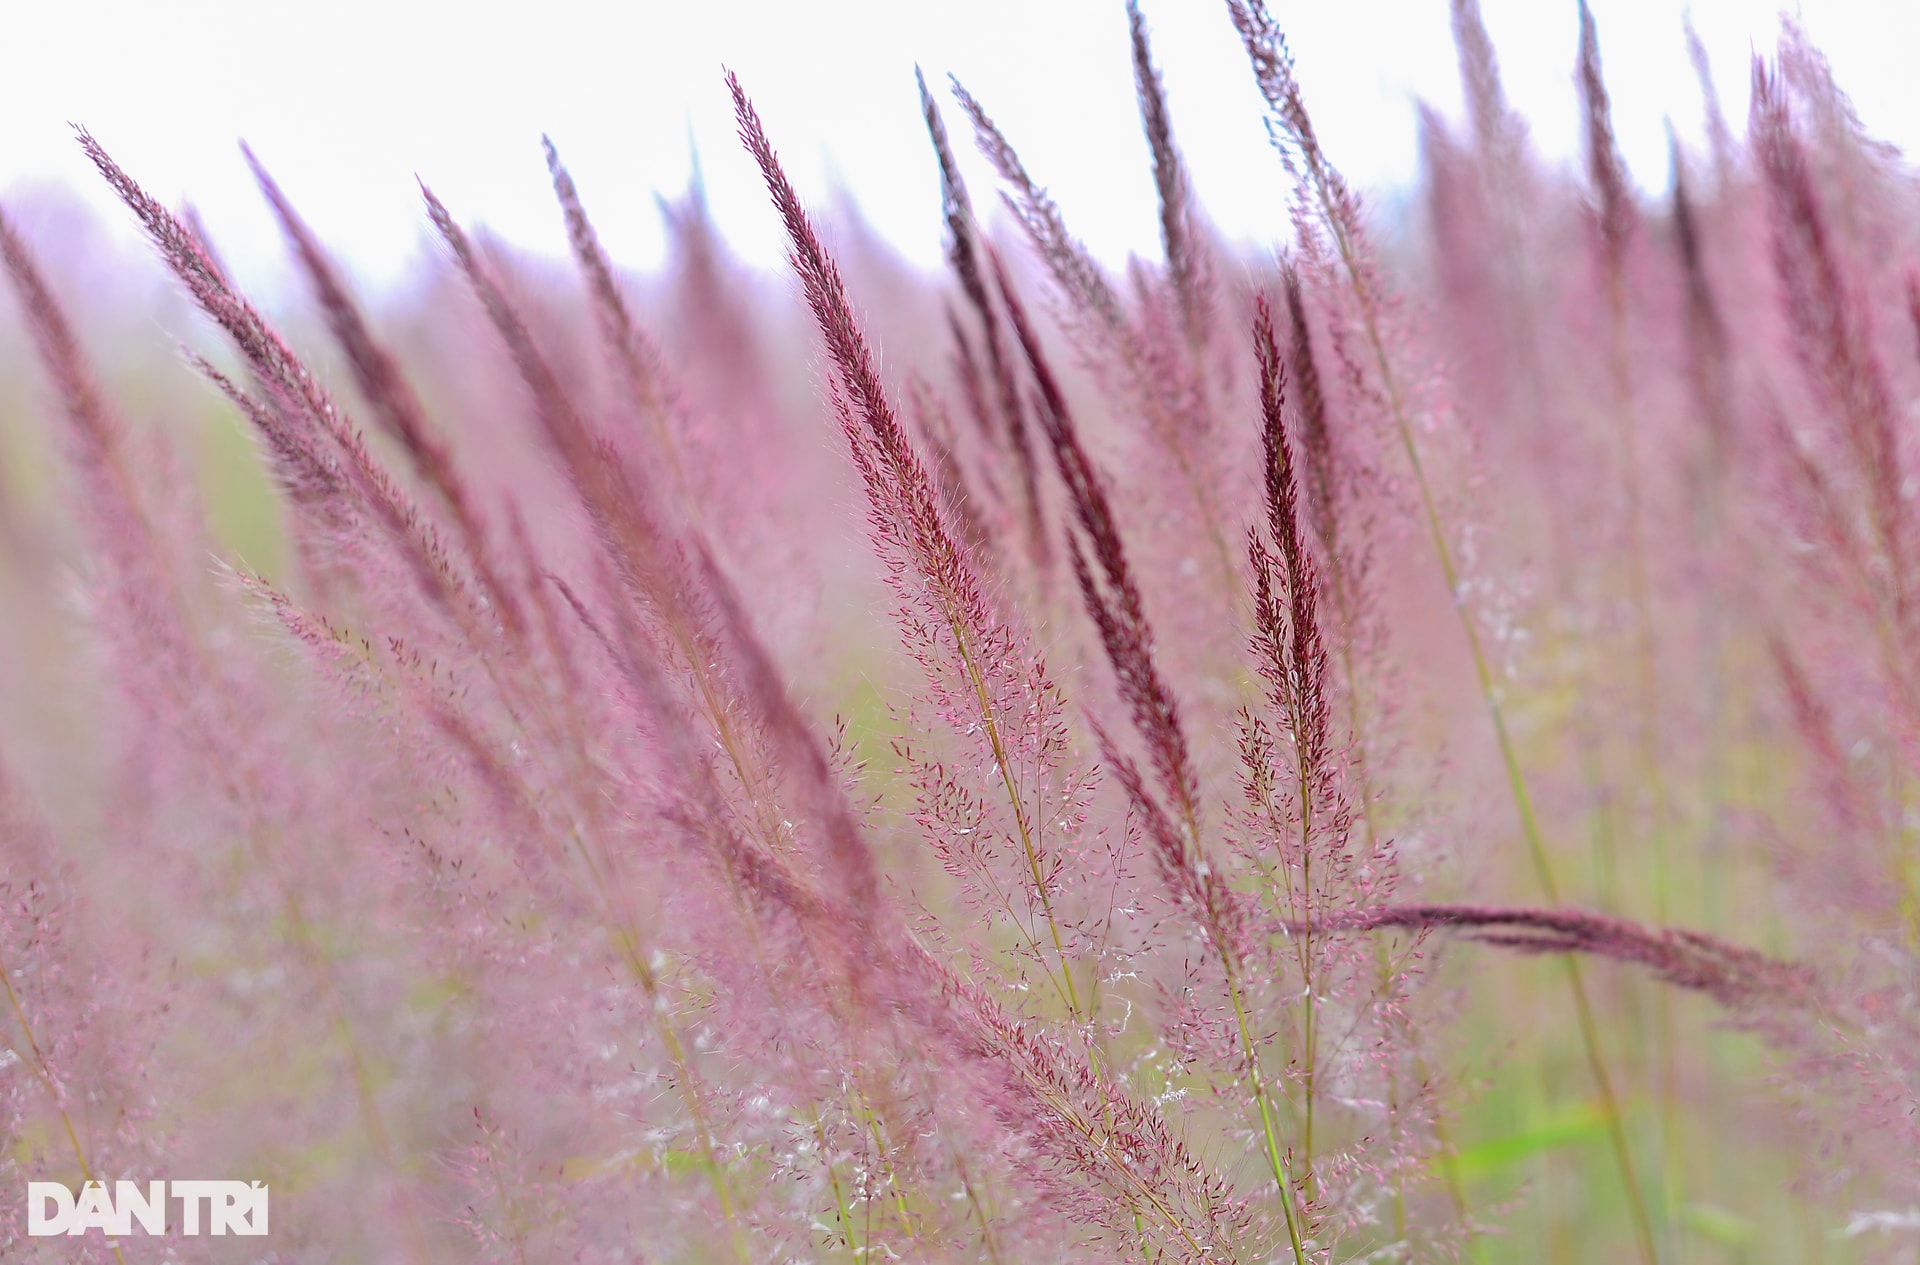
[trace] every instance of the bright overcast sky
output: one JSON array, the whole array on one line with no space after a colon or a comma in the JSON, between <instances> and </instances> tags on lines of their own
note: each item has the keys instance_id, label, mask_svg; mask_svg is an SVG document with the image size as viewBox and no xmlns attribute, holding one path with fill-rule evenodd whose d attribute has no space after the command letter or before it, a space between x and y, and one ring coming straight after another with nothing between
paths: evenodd
<instances>
[{"instance_id":1,"label":"bright overcast sky","mask_svg":"<svg viewBox=\"0 0 1920 1265\"><path fill-rule=\"evenodd\" d=\"M0 79L0 198L52 181L105 203L66 126L82 122L158 197L192 201L243 279L273 285L284 273L273 231L234 145L244 136L322 235L368 282L396 277L424 243L415 172L461 216L544 253L565 249L536 144L543 130L556 139L614 255L635 268L658 262L663 234L653 195L683 189L696 145L720 224L748 257L770 263L780 252L771 212L734 135L720 66L741 74L803 195L822 200L838 182L853 193L871 222L913 260L939 258L938 190L914 96L915 63L937 84L954 72L981 98L1096 252L1112 260L1157 246L1145 150L1134 112L1122 0L635 0L454 5L444 0L348 0L296 5L267 0L18 0L9 6ZM1423 98L1458 118L1459 96L1444 0L1270 0L1291 38L1315 120L1332 155L1363 186L1403 184L1416 169L1414 102ZM1244 59L1219 0L1143 0L1181 141L1204 203L1228 234L1267 242L1279 237L1285 196ZM1667 180L1663 117L1697 138L1701 104L1685 54L1678 0L1593 0L1623 148L1641 184L1659 189ZM1907 149L1920 139L1911 75L1920 14L1910 0L1805 0L1803 20L1875 132ZM1574 0L1482 0L1510 95L1549 154L1575 154ZM1691 8L1736 128L1744 116L1750 49L1773 46L1779 0L1693 0Z\"/></svg>"}]
</instances>

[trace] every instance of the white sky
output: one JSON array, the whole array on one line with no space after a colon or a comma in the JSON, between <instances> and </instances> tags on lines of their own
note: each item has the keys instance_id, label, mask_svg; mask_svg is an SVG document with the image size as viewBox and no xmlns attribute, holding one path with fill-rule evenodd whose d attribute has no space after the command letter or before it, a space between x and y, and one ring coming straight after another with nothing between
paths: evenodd
<instances>
[{"instance_id":1,"label":"white sky","mask_svg":"<svg viewBox=\"0 0 1920 1265\"><path fill-rule=\"evenodd\" d=\"M630 267L657 263L664 241L653 194L681 190L697 143L719 223L749 259L776 262L781 245L758 178L734 138L721 64L740 73L804 197L823 200L837 180L855 195L869 220L913 260L939 259L938 187L913 92L916 61L936 84L953 71L981 98L1094 251L1112 261L1157 248L1146 154L1134 111L1122 0L631 0L453 5L445 0L338 0L322 5L263 0L9 0L0 59L0 199L51 180L106 206L103 188L75 147L66 122L83 123L157 197L192 200L244 282L275 287L287 276L273 228L234 145L244 136L318 231L367 283L394 279L427 240L413 175L419 172L459 216L547 254L565 250L536 139L551 132L613 254ZM1403 183L1416 169L1414 99L1425 99L1458 118L1459 96L1445 0L1269 0L1291 37L1310 107L1333 158L1363 186ZM1243 56L1219 0L1143 0L1179 136L1205 205L1228 233L1266 242L1283 236L1284 192ZM1664 116L1697 138L1701 105L1684 51L1679 0L1593 0L1623 149L1643 186L1665 186ZM1805 0L1803 19L1873 130L1906 149L1920 142L1910 54L1920 43L1920 7L1903 0ZM1549 154L1575 154L1574 0L1482 0L1510 94ZM1734 126L1744 119L1750 49L1772 47L1779 0L1692 0ZM957 143L972 155L963 120L948 110ZM975 200L988 203L989 180L975 164Z\"/></svg>"}]
</instances>

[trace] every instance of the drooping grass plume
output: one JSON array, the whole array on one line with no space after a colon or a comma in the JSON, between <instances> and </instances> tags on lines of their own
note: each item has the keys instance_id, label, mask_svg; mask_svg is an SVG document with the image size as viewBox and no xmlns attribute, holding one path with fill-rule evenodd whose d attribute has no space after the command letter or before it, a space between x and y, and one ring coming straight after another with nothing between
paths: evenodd
<instances>
[{"instance_id":1,"label":"drooping grass plume","mask_svg":"<svg viewBox=\"0 0 1920 1265\"><path fill-rule=\"evenodd\" d=\"M1301 928L1331 933L1370 931L1387 928L1456 929L1475 941L1526 954L1579 953L1646 968L1676 988L1703 993L1733 1012L1749 1012L1780 1008L1817 1012L1826 1003L1813 971L1800 964L1780 961L1703 933L1665 928L1652 929L1628 920L1563 908L1539 909L1459 905L1394 905L1332 916Z\"/></svg>"}]
</instances>

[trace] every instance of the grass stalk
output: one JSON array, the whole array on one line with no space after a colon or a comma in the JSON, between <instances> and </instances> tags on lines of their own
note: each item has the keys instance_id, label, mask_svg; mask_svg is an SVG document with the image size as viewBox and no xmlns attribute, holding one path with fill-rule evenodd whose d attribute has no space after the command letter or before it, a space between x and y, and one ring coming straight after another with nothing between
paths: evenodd
<instances>
[{"instance_id":1,"label":"grass stalk","mask_svg":"<svg viewBox=\"0 0 1920 1265\"><path fill-rule=\"evenodd\" d=\"M1230 953L1223 958L1229 994L1234 1013L1238 1038L1246 1061L1250 1085L1259 1119L1266 1158L1279 1191L1291 1249L1297 1265L1306 1265L1307 1259L1300 1216L1295 1206L1295 1192L1289 1164L1280 1147L1277 1124L1253 1037L1236 966Z\"/></svg>"}]
</instances>

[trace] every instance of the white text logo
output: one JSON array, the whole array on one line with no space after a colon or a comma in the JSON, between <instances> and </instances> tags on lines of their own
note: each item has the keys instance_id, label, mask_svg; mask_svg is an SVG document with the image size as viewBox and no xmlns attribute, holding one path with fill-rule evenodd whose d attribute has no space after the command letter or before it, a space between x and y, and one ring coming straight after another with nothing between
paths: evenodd
<instances>
[{"instance_id":1,"label":"white text logo","mask_svg":"<svg viewBox=\"0 0 1920 1265\"><path fill-rule=\"evenodd\" d=\"M172 1228L182 1235L225 1234L260 1236L268 1234L268 1186L258 1182L193 1180L189 1181L116 1182L111 1192L103 1181L88 1181L77 1195L64 1184L54 1182L28 1182L28 1232L30 1236L81 1235L98 1228L111 1238L129 1236L136 1224L148 1235L164 1235ZM177 1215L169 1215L169 1202L177 1202Z\"/></svg>"}]
</instances>

